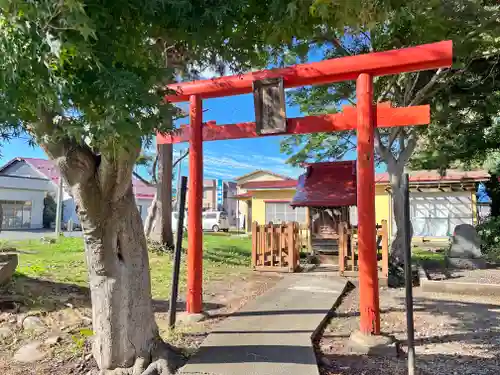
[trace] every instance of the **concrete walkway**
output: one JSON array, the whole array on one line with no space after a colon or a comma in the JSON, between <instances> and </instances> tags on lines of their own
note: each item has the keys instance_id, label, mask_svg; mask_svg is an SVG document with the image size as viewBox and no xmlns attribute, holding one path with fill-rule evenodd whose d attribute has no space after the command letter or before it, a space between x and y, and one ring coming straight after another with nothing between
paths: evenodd
<instances>
[{"instance_id":1,"label":"concrete walkway","mask_svg":"<svg viewBox=\"0 0 500 375\"><path fill-rule=\"evenodd\" d=\"M319 374L311 337L327 317L327 315L340 296L346 284L345 279L307 274L288 275L273 288L255 300L250 302L242 309L223 321L205 340L199 350L181 370L179 374L240 375L315 375Z\"/></svg>"}]
</instances>

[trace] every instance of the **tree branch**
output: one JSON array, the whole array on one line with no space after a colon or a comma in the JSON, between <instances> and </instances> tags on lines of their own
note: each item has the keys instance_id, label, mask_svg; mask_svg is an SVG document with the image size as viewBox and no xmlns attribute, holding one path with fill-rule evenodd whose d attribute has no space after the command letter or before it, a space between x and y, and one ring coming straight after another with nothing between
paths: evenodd
<instances>
[{"instance_id":1,"label":"tree branch","mask_svg":"<svg viewBox=\"0 0 500 375\"><path fill-rule=\"evenodd\" d=\"M133 176L145 184L149 186L153 186L155 185L151 182L147 180L139 174L137 172L133 171Z\"/></svg>"},{"instance_id":2,"label":"tree branch","mask_svg":"<svg viewBox=\"0 0 500 375\"><path fill-rule=\"evenodd\" d=\"M374 135L374 143L375 149L380 156L383 161L387 162L392 156L392 155L385 145L383 145L382 138L380 132L378 128L375 128Z\"/></svg>"},{"instance_id":3,"label":"tree branch","mask_svg":"<svg viewBox=\"0 0 500 375\"><path fill-rule=\"evenodd\" d=\"M64 126L65 118L43 108L39 106L38 111L39 121L35 123L31 124L30 128L34 133L39 145L58 166L59 170L69 186L86 183L94 177L96 165L96 156L85 143L78 143L77 141L66 136L58 136L58 130L60 126Z\"/></svg>"},{"instance_id":4,"label":"tree branch","mask_svg":"<svg viewBox=\"0 0 500 375\"><path fill-rule=\"evenodd\" d=\"M409 104L409 106L417 105L421 103L425 98L429 92L430 90L435 84L440 77L449 71L449 70L444 69L440 68L436 72L426 85L418 91L413 99Z\"/></svg>"},{"instance_id":5,"label":"tree branch","mask_svg":"<svg viewBox=\"0 0 500 375\"><path fill-rule=\"evenodd\" d=\"M157 175L157 169L158 157L158 153L157 153L154 159L152 166L152 170L151 172L152 176L152 180L155 184L156 183L158 182Z\"/></svg>"},{"instance_id":6,"label":"tree branch","mask_svg":"<svg viewBox=\"0 0 500 375\"><path fill-rule=\"evenodd\" d=\"M352 56L352 52L339 41L338 38L333 38L332 40L332 44L337 48L341 50L346 56Z\"/></svg>"},{"instance_id":7,"label":"tree branch","mask_svg":"<svg viewBox=\"0 0 500 375\"><path fill-rule=\"evenodd\" d=\"M413 83L410 87L411 80L409 75L408 80L404 96L404 106L406 106L407 101L408 103L409 98L413 92L418 81L420 74L420 72L417 72L413 81Z\"/></svg>"},{"instance_id":8,"label":"tree branch","mask_svg":"<svg viewBox=\"0 0 500 375\"><path fill-rule=\"evenodd\" d=\"M403 104L404 98L404 96L398 83L396 79L396 81L397 83L393 85L394 89L394 94L396 102L400 104L400 105Z\"/></svg>"},{"instance_id":9,"label":"tree branch","mask_svg":"<svg viewBox=\"0 0 500 375\"><path fill-rule=\"evenodd\" d=\"M377 102L381 102L384 101L391 90L396 82L398 77L397 75L394 75L389 82L386 87L382 94L379 97L377 101Z\"/></svg>"},{"instance_id":10,"label":"tree branch","mask_svg":"<svg viewBox=\"0 0 500 375\"><path fill-rule=\"evenodd\" d=\"M413 131L410 136L406 145L403 151L399 154L398 163L398 164L403 166L407 163L413 152L417 144L417 132Z\"/></svg>"},{"instance_id":11,"label":"tree branch","mask_svg":"<svg viewBox=\"0 0 500 375\"><path fill-rule=\"evenodd\" d=\"M387 149L391 149L394 142L398 136L401 130L401 127L396 127L392 129L391 129L389 137Z\"/></svg>"},{"instance_id":12,"label":"tree branch","mask_svg":"<svg viewBox=\"0 0 500 375\"><path fill-rule=\"evenodd\" d=\"M175 168L177 164L181 161L186 157L187 157L189 153L189 148L185 153L178 158L173 164L172 168Z\"/></svg>"},{"instance_id":13,"label":"tree branch","mask_svg":"<svg viewBox=\"0 0 500 375\"><path fill-rule=\"evenodd\" d=\"M370 52L374 52L374 50L371 37L369 37L367 33L364 31L362 30L360 31L361 33L369 43L369 48ZM371 34L373 34L373 31L371 31Z\"/></svg>"},{"instance_id":14,"label":"tree branch","mask_svg":"<svg viewBox=\"0 0 500 375\"><path fill-rule=\"evenodd\" d=\"M101 161L98 170L99 180L101 191L104 197L113 201L117 201L123 197L131 186L132 181L131 176L141 149L140 144L140 137L134 142L130 142L126 145L109 145L101 150Z\"/></svg>"},{"instance_id":15,"label":"tree branch","mask_svg":"<svg viewBox=\"0 0 500 375\"><path fill-rule=\"evenodd\" d=\"M354 107L356 107L356 104L358 103L354 102L354 100L350 98L345 98L345 100L346 100Z\"/></svg>"},{"instance_id":16,"label":"tree branch","mask_svg":"<svg viewBox=\"0 0 500 375\"><path fill-rule=\"evenodd\" d=\"M338 49L342 52L343 56L352 56L353 54L350 50L341 43L339 39L330 35L328 35L322 34L324 35L319 35L312 40L313 43L326 43L330 42L331 43Z\"/></svg>"},{"instance_id":17,"label":"tree branch","mask_svg":"<svg viewBox=\"0 0 500 375\"><path fill-rule=\"evenodd\" d=\"M404 151L405 149L405 133L404 129L401 128L401 131L399 133L399 149L400 153Z\"/></svg>"}]
</instances>

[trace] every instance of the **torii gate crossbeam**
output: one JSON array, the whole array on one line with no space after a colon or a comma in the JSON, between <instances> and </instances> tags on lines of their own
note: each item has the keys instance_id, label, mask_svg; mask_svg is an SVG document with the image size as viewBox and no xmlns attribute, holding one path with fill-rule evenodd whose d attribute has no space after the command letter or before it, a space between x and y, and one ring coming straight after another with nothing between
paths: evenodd
<instances>
[{"instance_id":1,"label":"torii gate crossbeam","mask_svg":"<svg viewBox=\"0 0 500 375\"><path fill-rule=\"evenodd\" d=\"M178 130L171 135L158 135L157 143L175 143L188 141L190 146L189 163L188 260L187 310L191 313L202 312L202 239L203 141L257 137L255 123L249 123L218 126L208 122L204 126L202 116L202 99L250 93L255 80L281 77L285 88L308 85L323 84L356 79L357 107L340 114L287 119L287 134L301 134L320 131L327 132L357 129L357 187L360 308L360 331L366 334L380 334L379 298L375 233L374 132L375 126L403 126L428 124L430 120L430 110L428 106L401 108L388 108L382 105L373 107L373 77L377 76L448 67L452 65L452 41L445 41L436 43L401 49L333 59L314 63L297 65L281 69L266 70L239 75L170 85L167 87L175 92L165 97L168 102L190 102L190 126Z\"/></svg>"}]
</instances>

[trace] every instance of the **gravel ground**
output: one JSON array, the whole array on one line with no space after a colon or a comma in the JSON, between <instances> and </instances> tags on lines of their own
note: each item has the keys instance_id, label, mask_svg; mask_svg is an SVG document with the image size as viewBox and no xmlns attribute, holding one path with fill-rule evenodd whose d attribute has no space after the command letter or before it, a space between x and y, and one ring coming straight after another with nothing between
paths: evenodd
<instances>
[{"instance_id":1,"label":"gravel ground","mask_svg":"<svg viewBox=\"0 0 500 375\"><path fill-rule=\"evenodd\" d=\"M495 375L500 374L500 298L423 293L418 288L414 288L415 332L418 375ZM359 327L358 306L359 300L356 289L342 304L318 343L317 352L322 375L401 375L407 372L404 358L363 356L352 355L347 349L348 335ZM383 332L394 336L399 340L404 341L406 328L404 301L404 289L383 289L380 294L382 311L381 322ZM403 341L402 348L406 352L406 347Z\"/></svg>"},{"instance_id":2,"label":"gravel ground","mask_svg":"<svg viewBox=\"0 0 500 375\"><path fill-rule=\"evenodd\" d=\"M483 270L460 270L452 271L451 273L454 282L484 283L491 284L500 284L500 269L485 269Z\"/></svg>"},{"instance_id":3,"label":"gravel ground","mask_svg":"<svg viewBox=\"0 0 500 375\"><path fill-rule=\"evenodd\" d=\"M438 269L427 269L427 271L431 280L446 280L455 282L460 283L472 283L495 284L500 284L500 268L480 269L475 270L449 269Z\"/></svg>"}]
</instances>

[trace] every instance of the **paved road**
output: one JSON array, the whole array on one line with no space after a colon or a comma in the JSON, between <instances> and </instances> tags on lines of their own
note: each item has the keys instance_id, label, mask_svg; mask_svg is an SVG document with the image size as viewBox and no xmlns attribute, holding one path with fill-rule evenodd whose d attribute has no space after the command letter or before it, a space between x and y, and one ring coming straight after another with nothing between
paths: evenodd
<instances>
[{"instance_id":1,"label":"paved road","mask_svg":"<svg viewBox=\"0 0 500 375\"><path fill-rule=\"evenodd\" d=\"M222 322L207 338L202 344L199 350L179 372L183 375L205 374L216 375L320 375L311 338L317 329L325 320L330 310L340 296L346 284L346 279L315 276L308 274L301 275L288 275L273 288Z\"/></svg>"},{"instance_id":2,"label":"paved road","mask_svg":"<svg viewBox=\"0 0 500 375\"><path fill-rule=\"evenodd\" d=\"M34 239L38 239L42 237L47 237L55 235L53 230L39 229L41 230L24 230L26 231L20 230L5 230L0 233L0 240L19 240ZM69 237L82 237L82 231L75 231L73 232L64 232L64 236Z\"/></svg>"}]
</instances>

